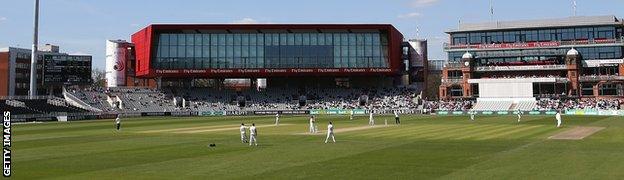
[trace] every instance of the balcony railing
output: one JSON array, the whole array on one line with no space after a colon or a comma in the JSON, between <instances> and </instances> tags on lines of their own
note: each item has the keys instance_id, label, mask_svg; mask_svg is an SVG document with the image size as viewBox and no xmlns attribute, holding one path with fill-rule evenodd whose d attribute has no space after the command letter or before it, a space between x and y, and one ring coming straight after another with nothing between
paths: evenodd
<instances>
[{"instance_id":1,"label":"balcony railing","mask_svg":"<svg viewBox=\"0 0 624 180\"><path fill-rule=\"evenodd\" d=\"M536 42L511 43L503 43L481 44L456 44L444 43L444 50L467 50L490 49L526 49L531 48L550 47L554 47L576 45L582 45L605 44L624 44L624 37L617 39L601 39L583 40L561 41Z\"/></svg>"},{"instance_id":2,"label":"balcony railing","mask_svg":"<svg viewBox=\"0 0 624 180\"><path fill-rule=\"evenodd\" d=\"M6 96L0 96L0 100L34 100L49 99L54 98L54 96L44 95L40 96Z\"/></svg>"},{"instance_id":3,"label":"balcony railing","mask_svg":"<svg viewBox=\"0 0 624 180\"><path fill-rule=\"evenodd\" d=\"M482 51L474 53L479 57L482 58L510 57L519 56L555 56L564 55L567 53L568 49L534 49L530 50L521 50L499 51Z\"/></svg>"},{"instance_id":4,"label":"balcony railing","mask_svg":"<svg viewBox=\"0 0 624 180\"><path fill-rule=\"evenodd\" d=\"M529 66L483 66L475 67L475 71L487 72L488 71L520 71L541 70L564 70L566 69L566 65L531 65Z\"/></svg>"},{"instance_id":5,"label":"balcony railing","mask_svg":"<svg viewBox=\"0 0 624 180\"><path fill-rule=\"evenodd\" d=\"M453 69L461 68L462 66L462 64L460 63L447 63L445 66L445 67Z\"/></svg>"},{"instance_id":6,"label":"balcony railing","mask_svg":"<svg viewBox=\"0 0 624 180\"><path fill-rule=\"evenodd\" d=\"M443 83L458 84L462 83L463 79L459 78L450 78L446 79L442 79L441 82Z\"/></svg>"},{"instance_id":7,"label":"balcony railing","mask_svg":"<svg viewBox=\"0 0 624 180\"><path fill-rule=\"evenodd\" d=\"M589 82L606 81L623 80L624 80L624 76L610 75L604 75L602 76L580 76L579 79L580 81L585 82Z\"/></svg>"}]
</instances>

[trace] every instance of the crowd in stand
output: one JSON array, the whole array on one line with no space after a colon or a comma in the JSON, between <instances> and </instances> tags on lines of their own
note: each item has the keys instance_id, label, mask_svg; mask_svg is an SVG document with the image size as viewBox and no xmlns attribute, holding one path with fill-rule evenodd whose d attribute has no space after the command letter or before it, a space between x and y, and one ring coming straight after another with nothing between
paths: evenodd
<instances>
[{"instance_id":1,"label":"crowd in stand","mask_svg":"<svg viewBox=\"0 0 624 180\"><path fill-rule=\"evenodd\" d=\"M418 107L418 101L419 97L413 92L406 88L386 88L379 92L375 93L369 105L374 109L414 109Z\"/></svg>"},{"instance_id":2,"label":"crowd in stand","mask_svg":"<svg viewBox=\"0 0 624 180\"><path fill-rule=\"evenodd\" d=\"M429 111L436 110L445 110L462 111L466 111L471 109L473 105L474 101L464 100L451 100L449 101L428 101L424 103L424 109Z\"/></svg>"},{"instance_id":3,"label":"crowd in stand","mask_svg":"<svg viewBox=\"0 0 624 180\"><path fill-rule=\"evenodd\" d=\"M106 95L118 96L124 100L133 102L124 102L128 107L122 110L135 111L148 111L155 110L154 107L160 111L227 111L256 110L294 110L317 109L422 109L426 111L442 110L449 111L467 111L473 108L475 101L465 100L435 101L424 101L420 107L420 96L412 90L405 88L343 89L318 89L298 90L270 89L260 92L253 90L241 92L226 90L215 91L202 89L195 91L187 91L175 93L168 90L161 91L145 88L116 88L108 90L97 88L88 88L83 90L73 89L69 91L80 99L97 108L107 111L118 111L119 109L112 108L107 100ZM557 110L582 109L620 110L624 104L624 100L592 99L582 99L564 100L544 98L536 102L537 108L532 110ZM181 105L175 105L171 99L175 97L185 98L187 104L183 109ZM247 101L243 107L239 106L238 100L241 96ZM301 98L305 98L306 105L299 104ZM361 98L367 99L366 104L361 104Z\"/></svg>"},{"instance_id":4,"label":"crowd in stand","mask_svg":"<svg viewBox=\"0 0 624 180\"><path fill-rule=\"evenodd\" d=\"M236 92L232 90L209 90L205 89L169 90L160 91L144 88L115 88L107 90L96 88L90 88L82 90L71 90L70 92L83 101L95 107L108 111L116 110L105 104L110 104L105 97L118 97L124 101L124 107L120 110L133 111L213 111L267 110L291 110L314 109L367 109L371 108L378 109L413 109L418 108L418 95L412 90L405 88L342 89L310 89L303 91L283 89L267 89L261 92L253 90ZM171 100L175 97L181 97L176 106ZM239 98L245 99L245 105L240 107ZM182 99L186 100L186 107L181 107ZM367 99L365 105L360 103L361 98ZM308 103L300 104L301 97ZM91 96L83 92L93 92Z\"/></svg>"},{"instance_id":5,"label":"crowd in stand","mask_svg":"<svg viewBox=\"0 0 624 180\"><path fill-rule=\"evenodd\" d=\"M542 99L537 102L539 109L535 110L559 110L580 109L585 109L608 110L618 110L622 109L622 105L624 105L624 101L616 99L595 99L576 99L572 100L546 99Z\"/></svg>"}]
</instances>

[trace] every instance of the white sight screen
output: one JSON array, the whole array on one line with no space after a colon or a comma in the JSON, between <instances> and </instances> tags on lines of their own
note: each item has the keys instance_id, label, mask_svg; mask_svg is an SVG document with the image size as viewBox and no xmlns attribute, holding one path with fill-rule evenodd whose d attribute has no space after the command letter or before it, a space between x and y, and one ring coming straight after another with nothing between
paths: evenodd
<instances>
[{"instance_id":1,"label":"white sight screen","mask_svg":"<svg viewBox=\"0 0 624 180\"><path fill-rule=\"evenodd\" d=\"M482 98L533 98L533 82L520 82L512 83L490 82L482 82L478 83L479 89L479 97Z\"/></svg>"}]
</instances>

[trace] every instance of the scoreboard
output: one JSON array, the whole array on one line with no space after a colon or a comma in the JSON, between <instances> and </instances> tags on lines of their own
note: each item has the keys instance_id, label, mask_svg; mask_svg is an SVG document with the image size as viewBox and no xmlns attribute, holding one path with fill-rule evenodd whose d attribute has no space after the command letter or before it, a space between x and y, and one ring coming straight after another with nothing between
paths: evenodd
<instances>
[{"instance_id":1,"label":"scoreboard","mask_svg":"<svg viewBox=\"0 0 624 180\"><path fill-rule=\"evenodd\" d=\"M43 57L43 85L79 85L88 84L92 82L91 77L91 73L92 57L90 56L77 55L59 54L44 54Z\"/></svg>"}]
</instances>

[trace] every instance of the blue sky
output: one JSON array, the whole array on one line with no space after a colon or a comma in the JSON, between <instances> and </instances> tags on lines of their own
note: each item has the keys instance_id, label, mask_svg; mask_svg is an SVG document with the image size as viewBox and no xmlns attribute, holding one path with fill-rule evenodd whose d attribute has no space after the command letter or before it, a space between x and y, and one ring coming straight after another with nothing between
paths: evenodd
<instances>
[{"instance_id":1,"label":"blue sky","mask_svg":"<svg viewBox=\"0 0 624 180\"><path fill-rule=\"evenodd\" d=\"M408 38L415 38L417 26L420 30L419 37L429 39L429 58L445 58L442 48L442 43L448 41L445 30L457 27L458 22L478 22L489 21L489 0L311 0L305 1L285 0L110 0L41 0L40 44L50 43L60 45L63 52L93 55L94 68L104 69L105 39L130 39L130 35L150 23L386 23L393 24ZM32 41L32 0L3 0L0 7L0 47L12 46L29 48ZM511 20L566 17L572 15L572 0L493 0L495 20ZM577 0L577 15L614 15L624 18L624 0Z\"/></svg>"}]
</instances>

